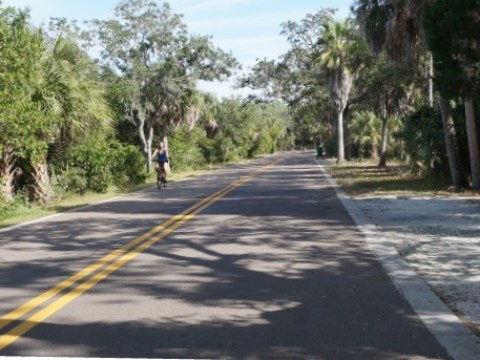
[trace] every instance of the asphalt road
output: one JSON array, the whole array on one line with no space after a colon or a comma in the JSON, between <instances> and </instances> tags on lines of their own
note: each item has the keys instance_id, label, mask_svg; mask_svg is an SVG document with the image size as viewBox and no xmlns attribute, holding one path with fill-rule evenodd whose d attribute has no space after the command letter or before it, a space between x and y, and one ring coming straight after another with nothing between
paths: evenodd
<instances>
[{"instance_id":1,"label":"asphalt road","mask_svg":"<svg viewBox=\"0 0 480 360\"><path fill-rule=\"evenodd\" d=\"M290 153L211 173L205 176L174 183L164 190L150 189L0 233L0 317L0 356L36 356L142 358L329 359L445 359L449 357L396 289L318 168L314 166L313 153Z\"/></svg>"}]
</instances>

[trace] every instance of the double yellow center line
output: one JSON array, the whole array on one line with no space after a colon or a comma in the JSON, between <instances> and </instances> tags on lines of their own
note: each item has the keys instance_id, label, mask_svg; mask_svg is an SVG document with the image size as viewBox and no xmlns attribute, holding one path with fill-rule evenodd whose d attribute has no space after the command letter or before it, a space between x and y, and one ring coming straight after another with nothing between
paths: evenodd
<instances>
[{"instance_id":1,"label":"double yellow center line","mask_svg":"<svg viewBox=\"0 0 480 360\"><path fill-rule=\"evenodd\" d=\"M125 265L139 254L146 250L184 224L206 208L260 173L265 171L279 162L279 160L255 171L241 178L224 188L203 199L183 212L172 217L163 223L120 247L112 251L97 261L57 284L48 290L6 314L0 318L0 330L15 321L32 312L66 290L71 289L21 322L6 333L0 336L0 351L5 349L33 328L47 319L68 304L106 278L111 274Z\"/></svg>"}]
</instances>

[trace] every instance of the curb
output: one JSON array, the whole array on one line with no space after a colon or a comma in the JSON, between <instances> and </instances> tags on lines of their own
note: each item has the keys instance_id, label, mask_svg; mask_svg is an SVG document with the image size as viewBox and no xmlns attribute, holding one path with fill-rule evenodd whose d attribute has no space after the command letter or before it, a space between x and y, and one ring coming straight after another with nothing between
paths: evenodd
<instances>
[{"instance_id":1,"label":"curb","mask_svg":"<svg viewBox=\"0 0 480 360\"><path fill-rule=\"evenodd\" d=\"M478 360L480 356L480 339L464 325L461 321L433 292L427 283L421 278L416 273L400 255L394 246L382 236L381 232L355 204L353 199L348 196L345 192L331 176L320 162L314 157L316 163L329 184L334 190L337 196L360 230L365 237L370 248L382 265L384 269L400 292L408 302L432 334L454 360Z\"/></svg>"}]
</instances>

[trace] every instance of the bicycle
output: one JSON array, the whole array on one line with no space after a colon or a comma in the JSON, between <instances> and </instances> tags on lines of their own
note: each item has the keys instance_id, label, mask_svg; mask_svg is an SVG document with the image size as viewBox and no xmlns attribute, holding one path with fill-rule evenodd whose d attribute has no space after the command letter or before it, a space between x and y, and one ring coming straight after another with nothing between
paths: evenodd
<instances>
[{"instance_id":1,"label":"bicycle","mask_svg":"<svg viewBox=\"0 0 480 360\"><path fill-rule=\"evenodd\" d=\"M168 182L167 182L165 166L164 167L164 163L159 163L159 165L156 170L157 170L157 188L161 190L162 189L162 185L165 189L167 186Z\"/></svg>"}]
</instances>

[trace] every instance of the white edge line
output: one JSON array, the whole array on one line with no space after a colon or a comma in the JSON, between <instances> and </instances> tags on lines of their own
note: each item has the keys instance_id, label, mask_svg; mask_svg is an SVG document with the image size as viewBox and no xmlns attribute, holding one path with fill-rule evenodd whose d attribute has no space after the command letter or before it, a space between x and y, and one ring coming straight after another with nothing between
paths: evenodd
<instances>
[{"instance_id":1,"label":"white edge line","mask_svg":"<svg viewBox=\"0 0 480 360\"><path fill-rule=\"evenodd\" d=\"M359 229L364 235L370 248L378 259L398 290L409 303L432 334L454 359L463 360L480 360L480 339L464 325L460 319L443 303L427 284L399 254L395 247L386 239L382 236L380 231L355 204L353 199L351 199L326 170L324 166L314 157L315 161L331 187L333 188L337 196L356 224Z\"/></svg>"}]
</instances>

